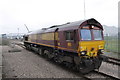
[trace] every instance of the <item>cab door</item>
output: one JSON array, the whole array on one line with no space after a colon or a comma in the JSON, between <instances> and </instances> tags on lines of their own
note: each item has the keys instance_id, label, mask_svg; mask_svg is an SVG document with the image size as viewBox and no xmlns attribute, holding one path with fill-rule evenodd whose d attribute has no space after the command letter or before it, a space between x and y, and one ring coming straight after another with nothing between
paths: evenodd
<instances>
[{"instance_id":1,"label":"cab door","mask_svg":"<svg viewBox=\"0 0 120 80\"><path fill-rule=\"evenodd\" d=\"M54 33L54 44L56 50L58 47L58 29L60 28L57 28Z\"/></svg>"},{"instance_id":2,"label":"cab door","mask_svg":"<svg viewBox=\"0 0 120 80\"><path fill-rule=\"evenodd\" d=\"M78 40L76 32L76 30L72 30L68 31L65 31L65 36L66 48L73 51L76 51L78 46Z\"/></svg>"}]
</instances>

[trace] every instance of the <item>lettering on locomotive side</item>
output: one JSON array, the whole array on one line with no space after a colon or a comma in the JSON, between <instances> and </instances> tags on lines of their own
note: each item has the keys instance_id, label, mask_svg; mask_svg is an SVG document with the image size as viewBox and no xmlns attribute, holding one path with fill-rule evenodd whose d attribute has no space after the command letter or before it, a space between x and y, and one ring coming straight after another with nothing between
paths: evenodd
<instances>
[{"instance_id":1,"label":"lettering on locomotive side","mask_svg":"<svg viewBox=\"0 0 120 80\"><path fill-rule=\"evenodd\" d=\"M57 44L60 45L60 43Z\"/></svg>"},{"instance_id":2,"label":"lettering on locomotive side","mask_svg":"<svg viewBox=\"0 0 120 80\"><path fill-rule=\"evenodd\" d=\"M73 45L70 43L71 42L67 43L68 47L71 47Z\"/></svg>"}]
</instances>

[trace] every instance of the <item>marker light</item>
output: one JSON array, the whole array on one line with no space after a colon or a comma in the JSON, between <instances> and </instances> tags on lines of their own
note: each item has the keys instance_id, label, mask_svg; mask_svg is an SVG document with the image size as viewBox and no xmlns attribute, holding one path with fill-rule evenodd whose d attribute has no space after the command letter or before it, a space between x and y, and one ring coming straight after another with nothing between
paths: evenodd
<instances>
[{"instance_id":1,"label":"marker light","mask_svg":"<svg viewBox=\"0 0 120 80\"><path fill-rule=\"evenodd\" d=\"M91 26L91 28L94 28L94 26Z\"/></svg>"}]
</instances>

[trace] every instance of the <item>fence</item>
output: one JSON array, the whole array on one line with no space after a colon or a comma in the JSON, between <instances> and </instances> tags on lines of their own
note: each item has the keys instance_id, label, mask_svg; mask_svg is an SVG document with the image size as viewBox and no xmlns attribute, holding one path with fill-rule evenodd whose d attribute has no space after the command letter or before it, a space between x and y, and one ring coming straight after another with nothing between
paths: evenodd
<instances>
[{"instance_id":1,"label":"fence","mask_svg":"<svg viewBox=\"0 0 120 80\"><path fill-rule=\"evenodd\" d=\"M105 47L106 52L107 51L116 52L118 53L118 45L119 47L118 41L118 37L116 36L106 36L104 37L106 42Z\"/></svg>"},{"instance_id":2,"label":"fence","mask_svg":"<svg viewBox=\"0 0 120 80\"><path fill-rule=\"evenodd\" d=\"M119 41L120 39L117 38L119 37L115 36L106 36L104 37L105 41L105 49L106 51L117 52L118 54L119 50L118 52L118 46L119 48L120 44L118 44L118 39ZM7 39L2 38L2 40L0 37L0 45L8 45L9 44L9 40Z\"/></svg>"},{"instance_id":3,"label":"fence","mask_svg":"<svg viewBox=\"0 0 120 80\"><path fill-rule=\"evenodd\" d=\"M9 45L9 39L4 38L0 38L0 46L3 45L1 46L5 45Z\"/></svg>"}]
</instances>

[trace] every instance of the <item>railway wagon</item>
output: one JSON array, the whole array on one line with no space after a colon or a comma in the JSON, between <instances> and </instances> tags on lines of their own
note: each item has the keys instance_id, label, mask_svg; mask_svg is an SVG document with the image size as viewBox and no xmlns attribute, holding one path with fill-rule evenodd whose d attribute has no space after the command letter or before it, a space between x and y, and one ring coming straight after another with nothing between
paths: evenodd
<instances>
[{"instance_id":1,"label":"railway wagon","mask_svg":"<svg viewBox=\"0 0 120 80\"><path fill-rule=\"evenodd\" d=\"M101 65L103 59L102 55L104 51L104 45L103 28L101 24L96 20L93 18L89 19L80 21L72 22L60 25L55 25L48 28L44 28L40 30L36 31L34 31L30 33L26 36L25 35L24 47L25 45L26 49L33 50L38 53L38 54L43 55L50 59L52 59L59 63L63 63L64 64L70 68L72 68L76 69L82 73L87 73L95 69L99 69L99 68Z\"/></svg>"}]
</instances>

